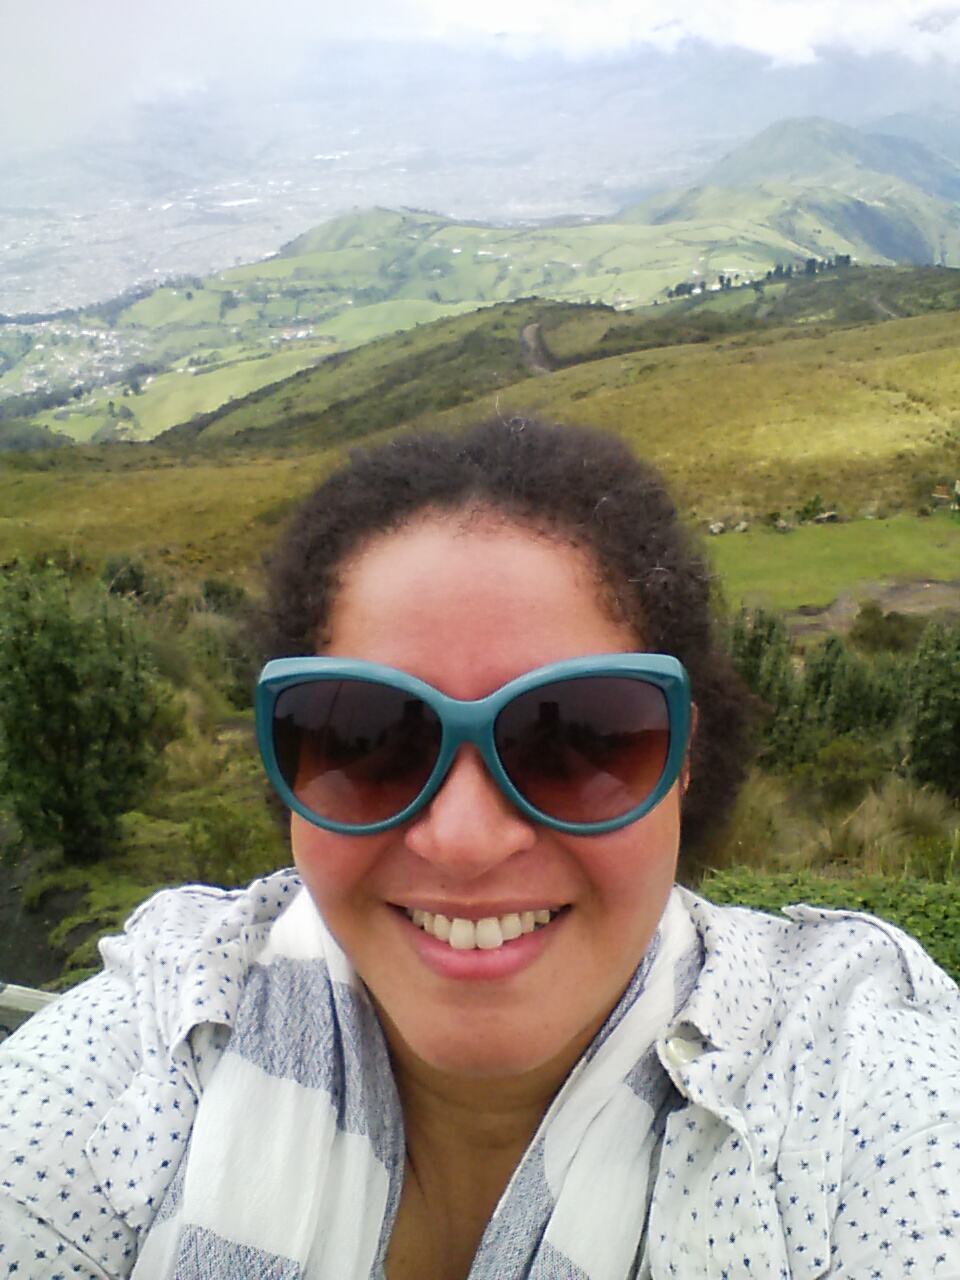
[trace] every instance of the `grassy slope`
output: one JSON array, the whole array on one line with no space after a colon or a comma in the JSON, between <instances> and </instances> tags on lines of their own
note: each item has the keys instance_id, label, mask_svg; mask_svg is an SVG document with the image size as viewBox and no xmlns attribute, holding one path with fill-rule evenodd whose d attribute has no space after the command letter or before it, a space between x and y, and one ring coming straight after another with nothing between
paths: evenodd
<instances>
[{"instance_id":1,"label":"grassy slope","mask_svg":"<svg viewBox=\"0 0 960 1280\"><path fill-rule=\"evenodd\" d=\"M322 473L325 459L254 458L180 464L163 457L145 458L114 457L106 459L81 449L33 460L26 466L0 459L0 561L59 548L98 564L115 554L142 555L163 572L197 578L210 571L236 571L242 579L256 573L262 553L275 536L277 522Z\"/></svg>"},{"instance_id":2,"label":"grassy slope","mask_svg":"<svg viewBox=\"0 0 960 1280\"><path fill-rule=\"evenodd\" d=\"M842 593L856 595L872 584L903 580L960 581L960 520L944 512L925 519L901 514L886 520L858 521L840 525L806 525L785 534L757 528L738 535L730 534L710 540L708 550L722 580L725 598L730 606L761 604L777 610L794 610L802 606L824 606Z\"/></svg>"},{"instance_id":3,"label":"grassy slope","mask_svg":"<svg viewBox=\"0 0 960 1280\"><path fill-rule=\"evenodd\" d=\"M61 545L96 561L119 551L139 552L170 572L195 577L213 569L249 575L274 535L274 524L346 443L413 421L454 424L512 406L621 431L665 471L696 520L788 513L817 493L847 514L917 508L932 488L960 473L960 440L954 407L960 397L960 313L937 312L881 323L874 302L908 311L955 301L953 272L851 272L770 290L759 301L749 289L658 309L646 324L603 307L577 307L529 301L448 319L352 351L211 416L197 440L196 428L172 434L161 447L116 446L0 461L0 560ZM787 539L758 531L711 543L734 600L755 592L782 605L824 602L849 579L866 582L889 574L949 576L955 544L940 521L869 521L829 529L805 529ZM535 377L523 363L520 332L539 320L548 347L572 365ZM829 316L858 316L865 307L872 324L829 325ZM783 557L796 558L796 573L783 573ZM608 357L604 351L626 344L635 349ZM642 347L672 339L673 346Z\"/></svg>"},{"instance_id":4,"label":"grassy slope","mask_svg":"<svg viewBox=\"0 0 960 1280\"><path fill-rule=\"evenodd\" d=\"M107 406L121 393L118 381L91 391L82 400L37 418L36 423L82 441L110 437L144 440L196 413L208 412L229 396L270 384L337 351L450 314L531 294L562 300L600 300L624 309L652 302L680 280L761 276L776 264L849 253L862 261L960 261L960 220L949 198L950 176L902 156L883 173L885 144L851 144L841 129L838 137L789 139L790 144L762 146L716 170L717 184L657 196L609 223L583 219L524 228L457 222L431 214L371 210L334 220L298 239L268 261L234 268L208 280L165 287L121 310L109 322L128 345L126 362L159 362L167 372L122 404L135 415L120 422ZM0 378L0 387L19 387L25 371L52 357L37 346L31 353L11 349L12 366ZM85 340L79 330L107 323L98 311L77 317L74 339L64 339L60 355L81 361ZM191 378L190 361L222 368L230 377Z\"/></svg>"}]
</instances>

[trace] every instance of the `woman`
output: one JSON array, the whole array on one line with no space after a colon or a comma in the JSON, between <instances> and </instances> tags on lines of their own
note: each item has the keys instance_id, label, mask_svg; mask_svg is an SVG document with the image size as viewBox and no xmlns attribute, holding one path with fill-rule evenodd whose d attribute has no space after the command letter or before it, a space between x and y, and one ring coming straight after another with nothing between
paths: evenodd
<instances>
[{"instance_id":1,"label":"woman","mask_svg":"<svg viewBox=\"0 0 960 1280\"><path fill-rule=\"evenodd\" d=\"M715 644L708 577L659 481L612 438L515 419L484 424L460 436L408 436L356 455L302 507L270 569L271 652L258 689L258 733L268 772L290 809L295 868L235 894L193 888L158 895L104 948L105 972L29 1023L0 1054L8 1111L0 1120L0 1266L32 1276L253 1277L414 1280L676 1277L960 1277L960 1000L955 986L898 930L855 914L793 909L785 921L713 906L673 886L679 851L707 838L734 797L744 761L745 697Z\"/></svg>"}]
</instances>

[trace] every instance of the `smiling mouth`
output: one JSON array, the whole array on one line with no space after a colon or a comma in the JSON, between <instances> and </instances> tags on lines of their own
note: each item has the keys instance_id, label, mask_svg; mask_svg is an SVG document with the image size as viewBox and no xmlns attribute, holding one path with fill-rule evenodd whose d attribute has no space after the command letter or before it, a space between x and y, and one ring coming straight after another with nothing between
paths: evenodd
<instances>
[{"instance_id":1,"label":"smiling mouth","mask_svg":"<svg viewBox=\"0 0 960 1280\"><path fill-rule=\"evenodd\" d=\"M486 917L476 921L460 918L449 919L441 913L436 914L419 909L406 910L406 914L413 924L434 938L457 950L494 950L506 943L536 931L550 923L560 912L542 907L538 910L511 913L498 917Z\"/></svg>"}]
</instances>

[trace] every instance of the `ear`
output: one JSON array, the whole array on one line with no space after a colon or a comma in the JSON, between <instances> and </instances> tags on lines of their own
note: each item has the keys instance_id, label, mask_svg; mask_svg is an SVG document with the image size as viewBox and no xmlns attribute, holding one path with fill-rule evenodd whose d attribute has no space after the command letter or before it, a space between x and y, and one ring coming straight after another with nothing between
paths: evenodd
<instances>
[{"instance_id":1,"label":"ear","mask_svg":"<svg viewBox=\"0 0 960 1280\"><path fill-rule=\"evenodd\" d=\"M690 758L692 746L696 734L698 721L698 709L696 703L691 703L691 721L689 738L685 758L678 778L681 796L685 794L689 786L690 778Z\"/></svg>"}]
</instances>

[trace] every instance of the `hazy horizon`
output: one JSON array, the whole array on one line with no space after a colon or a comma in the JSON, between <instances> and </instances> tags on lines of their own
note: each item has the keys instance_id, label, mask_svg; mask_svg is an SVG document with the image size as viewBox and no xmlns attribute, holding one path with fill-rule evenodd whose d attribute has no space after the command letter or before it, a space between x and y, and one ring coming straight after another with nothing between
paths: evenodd
<instances>
[{"instance_id":1,"label":"hazy horizon","mask_svg":"<svg viewBox=\"0 0 960 1280\"><path fill-rule=\"evenodd\" d=\"M127 287L179 274L204 274L266 255L312 226L353 207L424 207L452 217L505 221L611 213L650 193L694 181L729 150L776 119L816 114L868 129L895 113L925 112L954 123L960 116L960 12L922 1L736 0L636 4L636 0L500 0L457 6L455 24L442 0L359 0L350 7L285 0L269 12L247 0L173 1L144 11L115 0L35 0L29 6L2 0L0 61L0 312L47 311L114 296Z\"/></svg>"}]
</instances>

